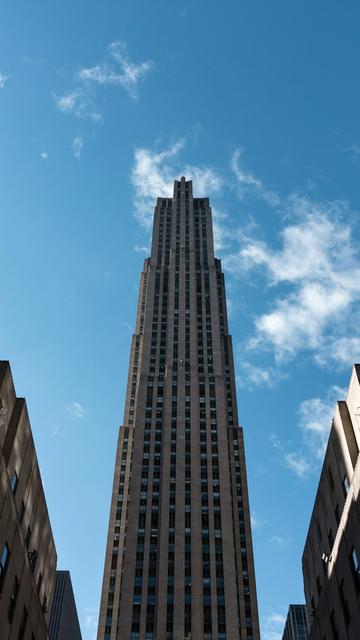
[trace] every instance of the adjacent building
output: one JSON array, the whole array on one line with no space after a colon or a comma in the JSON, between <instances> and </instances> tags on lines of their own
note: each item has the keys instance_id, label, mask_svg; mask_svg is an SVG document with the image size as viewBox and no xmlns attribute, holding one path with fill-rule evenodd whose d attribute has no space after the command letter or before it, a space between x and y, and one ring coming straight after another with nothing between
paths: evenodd
<instances>
[{"instance_id":1,"label":"adjacent building","mask_svg":"<svg viewBox=\"0 0 360 640\"><path fill-rule=\"evenodd\" d=\"M81 640L81 634L74 595L72 585L70 571L56 571L56 578L53 601L51 611L49 630L49 636L50 640Z\"/></svg>"},{"instance_id":2,"label":"adjacent building","mask_svg":"<svg viewBox=\"0 0 360 640\"><path fill-rule=\"evenodd\" d=\"M308 640L308 627L306 605L300 604L290 604L282 640Z\"/></svg>"},{"instance_id":3,"label":"adjacent building","mask_svg":"<svg viewBox=\"0 0 360 640\"><path fill-rule=\"evenodd\" d=\"M145 262L141 277L135 334L132 339L124 422L119 431L97 640L259 640L259 628L243 435L238 422L232 343L228 330L224 279L220 261L214 257L211 210L208 198L193 198L191 182L182 178L174 184L173 198L158 198L155 209L151 255Z\"/></svg>"},{"instance_id":4,"label":"adjacent building","mask_svg":"<svg viewBox=\"0 0 360 640\"><path fill-rule=\"evenodd\" d=\"M327 638L343 640L358 640L360 632L360 500L359 496L360 482L360 462L359 458L360 438L360 365L356 364L353 369L347 399L337 403L334 417L303 555L303 568L304 584L310 629L310 640Z\"/></svg>"},{"instance_id":5,"label":"adjacent building","mask_svg":"<svg viewBox=\"0 0 360 640\"><path fill-rule=\"evenodd\" d=\"M46 640L48 636L48 624L55 580L56 562L56 552L53 538L25 400L16 396L9 364L7 361L0 361L0 635L2 639L13 638L17 640Z\"/></svg>"}]
</instances>

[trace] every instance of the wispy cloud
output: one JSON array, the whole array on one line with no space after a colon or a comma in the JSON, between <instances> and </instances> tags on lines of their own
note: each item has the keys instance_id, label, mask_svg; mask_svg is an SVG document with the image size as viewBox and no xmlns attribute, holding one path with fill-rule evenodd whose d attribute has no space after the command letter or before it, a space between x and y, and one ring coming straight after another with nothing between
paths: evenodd
<instances>
[{"instance_id":1,"label":"wispy cloud","mask_svg":"<svg viewBox=\"0 0 360 640\"><path fill-rule=\"evenodd\" d=\"M231 160L231 168L235 178L235 185L239 196L242 200L246 195L253 194L263 199L271 206L278 206L280 203L280 197L276 192L267 188L262 181L249 171L246 171L242 166L241 161L241 157L244 152L240 149L236 149L233 154Z\"/></svg>"},{"instance_id":2,"label":"wispy cloud","mask_svg":"<svg viewBox=\"0 0 360 640\"><path fill-rule=\"evenodd\" d=\"M89 607L84 609L84 616L83 614L86 640L95 640L96 636L97 627L98 619L98 610L93 607Z\"/></svg>"},{"instance_id":3,"label":"wispy cloud","mask_svg":"<svg viewBox=\"0 0 360 640\"><path fill-rule=\"evenodd\" d=\"M41 152L40 155L43 160L47 160L49 155L47 151L45 152Z\"/></svg>"},{"instance_id":4,"label":"wispy cloud","mask_svg":"<svg viewBox=\"0 0 360 640\"><path fill-rule=\"evenodd\" d=\"M80 160L83 147L84 143L82 137L78 135L74 139L72 143L72 148L74 157L78 160Z\"/></svg>"},{"instance_id":5,"label":"wispy cloud","mask_svg":"<svg viewBox=\"0 0 360 640\"><path fill-rule=\"evenodd\" d=\"M252 530L257 530L262 528L268 524L268 522L260 516L253 510L251 512L251 524Z\"/></svg>"},{"instance_id":6,"label":"wispy cloud","mask_svg":"<svg viewBox=\"0 0 360 640\"><path fill-rule=\"evenodd\" d=\"M275 388L286 376L281 370L273 366L255 365L244 358L244 354L243 345L239 350L239 356L237 360L237 368L238 372L237 379L239 386L251 389L261 386L266 386L270 388Z\"/></svg>"},{"instance_id":7,"label":"wispy cloud","mask_svg":"<svg viewBox=\"0 0 360 640\"><path fill-rule=\"evenodd\" d=\"M129 331L131 332L135 329L134 328L130 323L123 321L122 320L119 324L124 327Z\"/></svg>"},{"instance_id":8,"label":"wispy cloud","mask_svg":"<svg viewBox=\"0 0 360 640\"><path fill-rule=\"evenodd\" d=\"M147 61L137 64L131 61L127 52L127 48L124 42L117 41L111 43L107 48L105 60L93 66L80 69L75 75L73 82L73 88L69 91L62 95L53 94L56 106L63 114L70 114L76 117L89 119L96 123L102 121L103 117L95 103L96 92L95 88L101 86L113 86L122 88L133 100L138 99L140 86L146 75L153 69L153 62Z\"/></svg>"},{"instance_id":9,"label":"wispy cloud","mask_svg":"<svg viewBox=\"0 0 360 640\"><path fill-rule=\"evenodd\" d=\"M2 89L5 85L5 84L9 78L10 77L0 72L0 89Z\"/></svg>"},{"instance_id":10,"label":"wispy cloud","mask_svg":"<svg viewBox=\"0 0 360 640\"><path fill-rule=\"evenodd\" d=\"M301 453L297 452L289 452L285 454L284 459L285 465L299 477L303 477L309 473L310 467L310 463Z\"/></svg>"},{"instance_id":11,"label":"wispy cloud","mask_svg":"<svg viewBox=\"0 0 360 640\"><path fill-rule=\"evenodd\" d=\"M148 255L150 252L150 248L147 246L146 246L135 244L134 247L134 251L138 253L144 253Z\"/></svg>"},{"instance_id":12,"label":"wispy cloud","mask_svg":"<svg viewBox=\"0 0 360 640\"><path fill-rule=\"evenodd\" d=\"M50 437L53 438L60 438L64 436L64 435L59 426L55 425L53 429L50 434Z\"/></svg>"},{"instance_id":13,"label":"wispy cloud","mask_svg":"<svg viewBox=\"0 0 360 640\"><path fill-rule=\"evenodd\" d=\"M270 438L272 445L278 452L282 464L300 478L306 477L315 471L316 473L323 459L332 423L332 418L336 402L345 398L347 394L347 390L336 385L332 385L323 397L315 397L303 400L298 409L298 428L300 432L301 440L300 446L295 450L292 443L283 443L276 434L272 434Z\"/></svg>"},{"instance_id":14,"label":"wispy cloud","mask_svg":"<svg viewBox=\"0 0 360 640\"><path fill-rule=\"evenodd\" d=\"M350 154L350 155L353 161L358 161L360 157L360 144L357 142L356 142L344 147L338 146L339 150Z\"/></svg>"},{"instance_id":15,"label":"wispy cloud","mask_svg":"<svg viewBox=\"0 0 360 640\"><path fill-rule=\"evenodd\" d=\"M289 539L285 538L282 536L276 535L274 535L270 537L269 541L271 546L278 547L283 547L287 545L290 542Z\"/></svg>"},{"instance_id":16,"label":"wispy cloud","mask_svg":"<svg viewBox=\"0 0 360 640\"><path fill-rule=\"evenodd\" d=\"M104 85L121 86L133 100L138 98L140 84L148 73L153 69L153 62L148 60L137 64L130 60L127 51L126 43L119 41L111 43L108 48L108 53L106 61L91 67L81 69L76 76L78 80Z\"/></svg>"},{"instance_id":17,"label":"wispy cloud","mask_svg":"<svg viewBox=\"0 0 360 640\"><path fill-rule=\"evenodd\" d=\"M300 478L302 478L307 475L311 468L308 460L302 451L289 451L289 444L283 444L277 436L276 434L271 434L270 439L273 446L278 452L279 457L281 464L293 472Z\"/></svg>"},{"instance_id":18,"label":"wispy cloud","mask_svg":"<svg viewBox=\"0 0 360 640\"><path fill-rule=\"evenodd\" d=\"M360 335L356 336L352 336L332 337L325 341L320 346L315 358L317 363L323 366L330 365L340 368L344 368L349 367L360 360ZM359 320L358 314L354 313L353 317L354 333Z\"/></svg>"},{"instance_id":19,"label":"wispy cloud","mask_svg":"<svg viewBox=\"0 0 360 640\"><path fill-rule=\"evenodd\" d=\"M346 398L347 394L347 390L336 385L332 385L323 398L319 397L315 397L305 400L300 404L298 412L299 418L299 425L301 430L306 448L309 452L309 457L314 458L314 456L322 460L325 450L332 422L332 418L334 411L334 407L337 401Z\"/></svg>"},{"instance_id":20,"label":"wispy cloud","mask_svg":"<svg viewBox=\"0 0 360 640\"><path fill-rule=\"evenodd\" d=\"M263 640L282 640L283 634L284 629L286 621L286 617L283 613L277 612L273 612L264 618L262 622L262 636Z\"/></svg>"},{"instance_id":21,"label":"wispy cloud","mask_svg":"<svg viewBox=\"0 0 360 640\"><path fill-rule=\"evenodd\" d=\"M174 178L184 175L195 182L193 186L200 195L210 195L219 192L223 182L221 177L213 168L204 166L184 165L180 164L178 157L185 146L185 139L180 139L165 150L159 151L153 151L147 148L136 148L134 162L131 177L132 183L135 189L135 215L141 225L150 228L152 221L154 202L158 196L163 197L171 197L173 192L173 184Z\"/></svg>"},{"instance_id":22,"label":"wispy cloud","mask_svg":"<svg viewBox=\"0 0 360 640\"><path fill-rule=\"evenodd\" d=\"M57 96L54 92L53 95L57 108L64 114L71 114L79 118L86 118L90 119L94 122L102 122L102 116L94 106L92 97L90 93L81 88L77 88L77 89L62 96Z\"/></svg>"},{"instance_id":23,"label":"wispy cloud","mask_svg":"<svg viewBox=\"0 0 360 640\"><path fill-rule=\"evenodd\" d=\"M67 413L74 419L82 419L84 416L85 411L83 407L79 402L73 401L66 408Z\"/></svg>"}]
</instances>

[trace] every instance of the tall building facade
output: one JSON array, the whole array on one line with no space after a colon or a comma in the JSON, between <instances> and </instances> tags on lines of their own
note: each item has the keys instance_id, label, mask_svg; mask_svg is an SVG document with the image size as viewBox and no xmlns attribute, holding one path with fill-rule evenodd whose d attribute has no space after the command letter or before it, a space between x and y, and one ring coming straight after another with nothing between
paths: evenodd
<instances>
[{"instance_id":1,"label":"tall building facade","mask_svg":"<svg viewBox=\"0 0 360 640\"><path fill-rule=\"evenodd\" d=\"M55 580L56 562L56 552L26 406L25 399L16 397L9 362L0 360L0 558L0 639L23 640L48 640L48 624Z\"/></svg>"},{"instance_id":2,"label":"tall building facade","mask_svg":"<svg viewBox=\"0 0 360 640\"><path fill-rule=\"evenodd\" d=\"M191 182L182 178L174 183L173 198L159 198L155 207L151 257L145 260L140 286L136 326L132 340L124 422L119 431L97 640L259 640L259 628L243 437L243 432L238 422L232 344L228 329L224 280L220 261L214 257L211 211L208 198L193 198Z\"/></svg>"},{"instance_id":3,"label":"tall building facade","mask_svg":"<svg viewBox=\"0 0 360 640\"><path fill-rule=\"evenodd\" d=\"M308 629L307 614L306 605L300 604L290 604L282 640L308 640Z\"/></svg>"},{"instance_id":4,"label":"tall building facade","mask_svg":"<svg viewBox=\"0 0 360 640\"><path fill-rule=\"evenodd\" d=\"M353 366L347 400L337 402L324 461L303 555L303 570L304 584L310 630L309 636L311 640L327 638L343 640L357 640L360 636L360 462L359 454L360 446L360 364Z\"/></svg>"},{"instance_id":5,"label":"tall building facade","mask_svg":"<svg viewBox=\"0 0 360 640\"><path fill-rule=\"evenodd\" d=\"M49 640L82 640L76 606L71 580L70 571L56 571L56 577L55 586L50 618L49 629Z\"/></svg>"}]
</instances>

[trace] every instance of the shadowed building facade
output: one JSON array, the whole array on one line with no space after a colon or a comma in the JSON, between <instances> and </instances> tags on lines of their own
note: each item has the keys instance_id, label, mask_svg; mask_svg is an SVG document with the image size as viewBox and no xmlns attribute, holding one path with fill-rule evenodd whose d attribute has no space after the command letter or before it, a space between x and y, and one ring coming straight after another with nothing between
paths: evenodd
<instances>
[{"instance_id":1,"label":"shadowed building facade","mask_svg":"<svg viewBox=\"0 0 360 640\"><path fill-rule=\"evenodd\" d=\"M97 640L259 640L259 629L243 437L243 432L238 422L232 344L228 329L224 281L220 261L214 257L211 211L208 198L193 198L191 182L182 178L174 183L173 198L159 198L155 207L151 257L145 260L140 286L136 327L132 340L124 422L119 431Z\"/></svg>"},{"instance_id":2,"label":"shadowed building facade","mask_svg":"<svg viewBox=\"0 0 360 640\"><path fill-rule=\"evenodd\" d=\"M0 638L13 640L47 640L49 616L55 580L56 562L56 553L29 421L25 400L16 396L8 361L0 361L0 569Z\"/></svg>"},{"instance_id":3,"label":"shadowed building facade","mask_svg":"<svg viewBox=\"0 0 360 640\"><path fill-rule=\"evenodd\" d=\"M50 640L82 640L71 579L70 572L62 570L56 572L56 578L53 601L51 611L49 630L49 636Z\"/></svg>"},{"instance_id":4,"label":"shadowed building facade","mask_svg":"<svg viewBox=\"0 0 360 640\"><path fill-rule=\"evenodd\" d=\"M360 365L356 364L353 368L347 399L337 403L328 442L323 466L303 555L303 571L305 594L310 626L309 639L316 640L326 638L345 640L358 640L360 636L360 464L359 452L360 448Z\"/></svg>"},{"instance_id":5,"label":"shadowed building facade","mask_svg":"<svg viewBox=\"0 0 360 640\"><path fill-rule=\"evenodd\" d=\"M290 604L282 640L308 640L308 629L306 605L300 604Z\"/></svg>"}]
</instances>

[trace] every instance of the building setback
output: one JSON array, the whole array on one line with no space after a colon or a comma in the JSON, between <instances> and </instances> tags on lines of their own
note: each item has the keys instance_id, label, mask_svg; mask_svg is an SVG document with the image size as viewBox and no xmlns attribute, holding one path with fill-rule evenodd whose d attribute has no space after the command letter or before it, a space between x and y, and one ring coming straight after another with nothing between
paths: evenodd
<instances>
[{"instance_id":1,"label":"building setback","mask_svg":"<svg viewBox=\"0 0 360 640\"><path fill-rule=\"evenodd\" d=\"M47 629L55 579L56 561L56 553L29 421L25 399L16 397L9 362L0 360L0 537L0 639L33 640L45 640L49 637Z\"/></svg>"},{"instance_id":2,"label":"building setback","mask_svg":"<svg viewBox=\"0 0 360 640\"><path fill-rule=\"evenodd\" d=\"M53 601L51 611L49 630L49 636L50 640L81 640L81 634L74 595L69 571L57 571Z\"/></svg>"},{"instance_id":3,"label":"building setback","mask_svg":"<svg viewBox=\"0 0 360 640\"><path fill-rule=\"evenodd\" d=\"M356 364L353 369L347 399L337 403L329 438L309 529L303 555L303 574L311 640L327 638L346 640L358 640L360 636L360 500L359 496L360 480L360 365Z\"/></svg>"},{"instance_id":4,"label":"building setback","mask_svg":"<svg viewBox=\"0 0 360 640\"><path fill-rule=\"evenodd\" d=\"M308 640L308 627L307 618L306 605L290 604L282 640Z\"/></svg>"},{"instance_id":5,"label":"building setback","mask_svg":"<svg viewBox=\"0 0 360 640\"><path fill-rule=\"evenodd\" d=\"M124 422L119 431L97 640L259 640L259 629L243 436L238 422L232 344L228 329L224 280L220 261L214 257L211 211L208 198L192 198L192 181L175 181L173 198L159 198L155 207L151 257L145 260L140 286L136 327L132 340Z\"/></svg>"}]
</instances>

